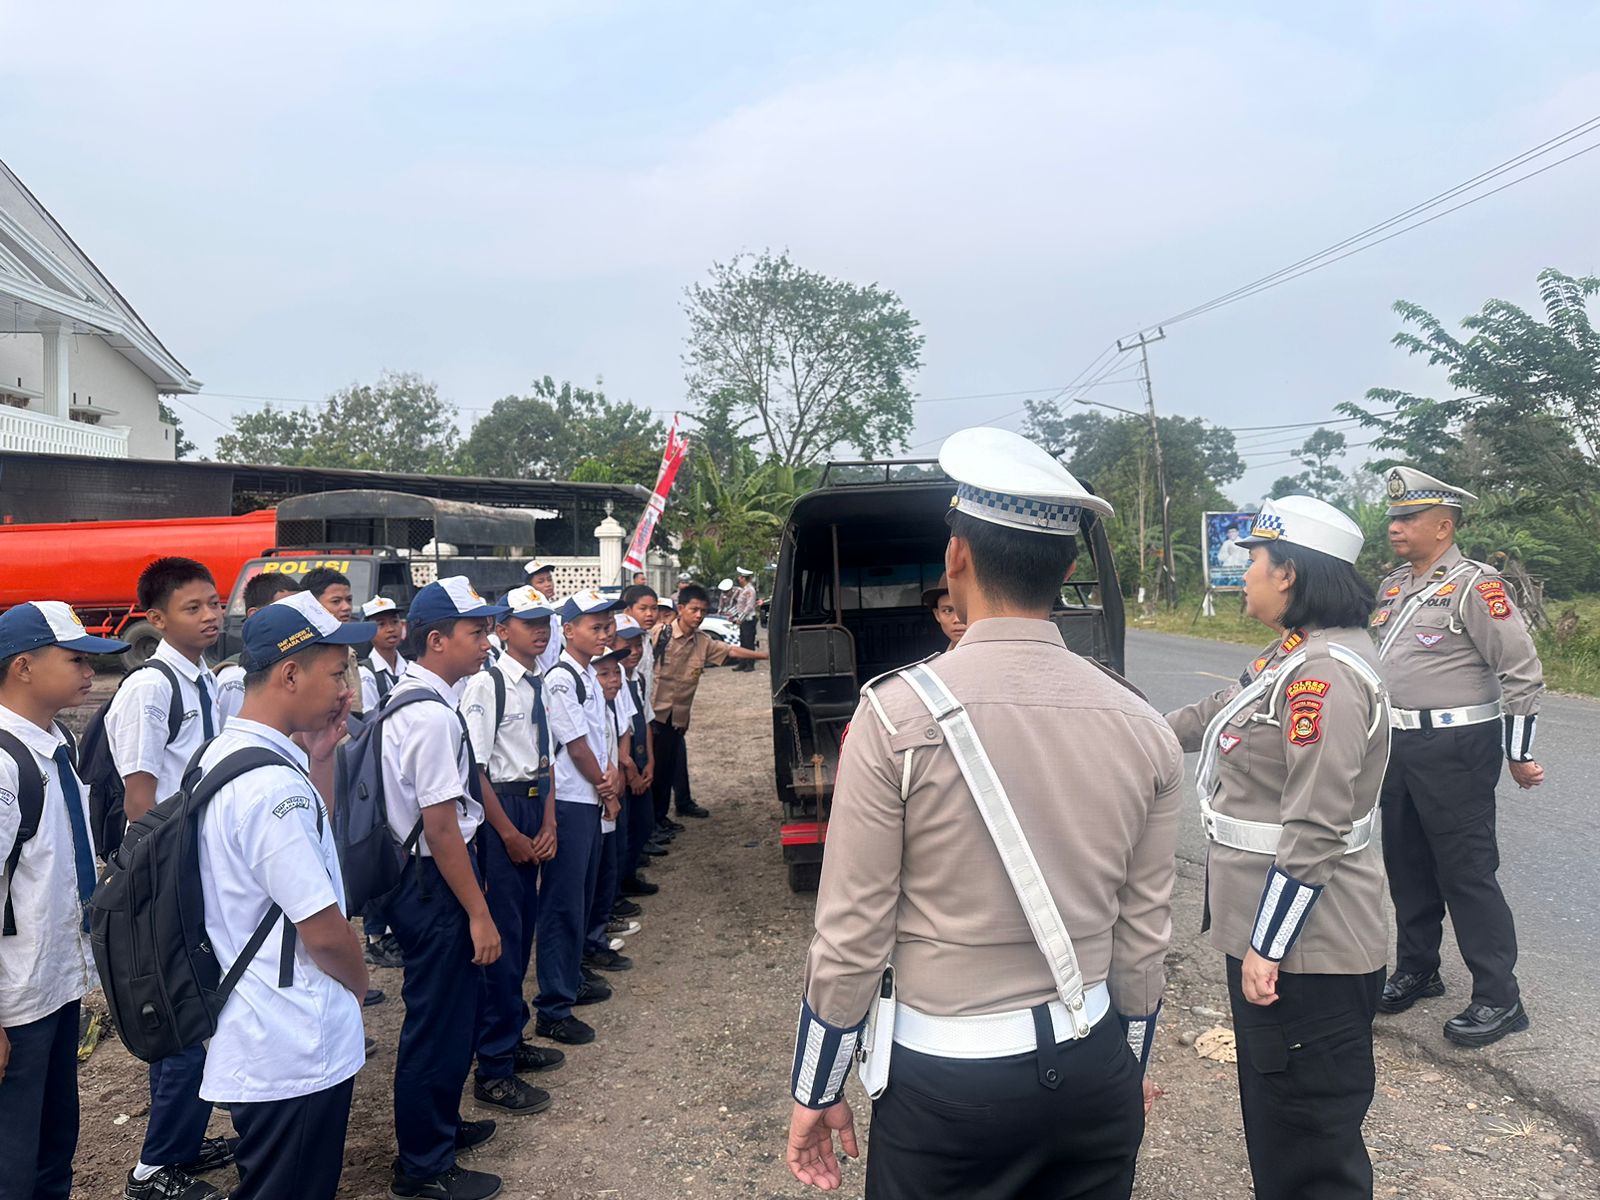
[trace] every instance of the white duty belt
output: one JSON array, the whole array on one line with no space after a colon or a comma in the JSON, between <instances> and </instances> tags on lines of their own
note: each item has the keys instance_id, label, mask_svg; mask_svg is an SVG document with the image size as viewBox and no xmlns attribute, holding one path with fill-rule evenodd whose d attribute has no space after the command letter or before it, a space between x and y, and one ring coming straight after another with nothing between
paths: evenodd
<instances>
[{"instance_id":1,"label":"white duty belt","mask_svg":"<svg viewBox=\"0 0 1600 1200\"><path fill-rule=\"evenodd\" d=\"M1198 801L1207 838L1217 844L1251 853L1275 856L1283 829L1282 824L1239 819L1219 812L1210 804L1220 784L1219 739L1224 728L1234 717L1265 695L1270 695L1265 711L1251 715L1251 721L1281 728L1275 713L1289 677L1308 659L1308 652L1302 648L1250 681L1211 721L1206 730L1197 776ZM1378 701L1368 737L1386 722L1388 709L1384 685L1368 663L1357 654L1337 644L1328 645L1329 655L1352 669L1369 685ZM1376 825L1377 807L1355 822L1345 837L1345 855L1361 851L1370 844Z\"/></svg>"},{"instance_id":2,"label":"white duty belt","mask_svg":"<svg viewBox=\"0 0 1600 1200\"><path fill-rule=\"evenodd\" d=\"M1037 1033L1031 1008L973 1016L932 1016L903 1004L899 1005L892 1040L907 1049L939 1057L961 1059L988 1059L1031 1053L1037 1048ZM1085 1017L1092 1028L1110 1012L1109 991L1105 983L1097 983L1083 992ZM1050 1001L1048 1007L1056 1042L1076 1039L1072 1014L1061 1001Z\"/></svg>"},{"instance_id":3,"label":"white duty belt","mask_svg":"<svg viewBox=\"0 0 1600 1200\"><path fill-rule=\"evenodd\" d=\"M1425 730L1469 726L1497 720L1502 716L1502 704L1498 701L1471 706L1443 709L1425 709L1417 710L1393 708L1389 711L1391 728L1401 730Z\"/></svg>"}]
</instances>

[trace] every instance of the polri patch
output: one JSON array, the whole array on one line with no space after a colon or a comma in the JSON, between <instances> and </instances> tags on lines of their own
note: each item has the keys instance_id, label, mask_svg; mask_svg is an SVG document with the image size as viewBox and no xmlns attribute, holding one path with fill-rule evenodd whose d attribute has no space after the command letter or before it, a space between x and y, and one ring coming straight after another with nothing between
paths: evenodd
<instances>
[{"instance_id":1,"label":"polri patch","mask_svg":"<svg viewBox=\"0 0 1600 1200\"><path fill-rule=\"evenodd\" d=\"M1304 696L1291 704L1288 717L1288 739L1291 744L1302 747L1311 745L1320 740L1321 733L1320 724L1322 701L1308 696Z\"/></svg>"},{"instance_id":2,"label":"polri patch","mask_svg":"<svg viewBox=\"0 0 1600 1200\"><path fill-rule=\"evenodd\" d=\"M1314 696L1320 699L1326 697L1330 687L1328 682L1312 678L1308 678L1295 681L1288 686L1285 693L1286 699L1292 702L1302 696Z\"/></svg>"},{"instance_id":3,"label":"polri patch","mask_svg":"<svg viewBox=\"0 0 1600 1200\"><path fill-rule=\"evenodd\" d=\"M1228 754L1242 742L1243 738L1234 734L1224 732L1219 735L1219 748L1224 755Z\"/></svg>"},{"instance_id":4,"label":"polri patch","mask_svg":"<svg viewBox=\"0 0 1600 1200\"><path fill-rule=\"evenodd\" d=\"M1400 585L1394 585L1387 589L1383 595L1387 598L1393 598L1401 594L1402 589Z\"/></svg>"},{"instance_id":5,"label":"polri patch","mask_svg":"<svg viewBox=\"0 0 1600 1200\"><path fill-rule=\"evenodd\" d=\"M1416 636L1419 643L1426 647L1432 647L1442 640L1444 636L1443 632L1417 632Z\"/></svg>"},{"instance_id":6,"label":"polri patch","mask_svg":"<svg viewBox=\"0 0 1600 1200\"><path fill-rule=\"evenodd\" d=\"M1499 579L1482 581L1474 586L1483 598L1492 618L1498 620L1504 620L1510 617L1512 609L1503 584Z\"/></svg>"},{"instance_id":7,"label":"polri patch","mask_svg":"<svg viewBox=\"0 0 1600 1200\"><path fill-rule=\"evenodd\" d=\"M1388 621L1391 615L1391 610L1387 609L1383 609L1373 616L1370 623L1374 627L1380 627Z\"/></svg>"}]
</instances>

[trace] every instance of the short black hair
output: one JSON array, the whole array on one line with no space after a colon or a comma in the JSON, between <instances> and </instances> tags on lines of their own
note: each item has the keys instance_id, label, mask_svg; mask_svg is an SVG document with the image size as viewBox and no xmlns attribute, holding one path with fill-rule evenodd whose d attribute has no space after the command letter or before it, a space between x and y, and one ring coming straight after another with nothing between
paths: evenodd
<instances>
[{"instance_id":1,"label":"short black hair","mask_svg":"<svg viewBox=\"0 0 1600 1200\"><path fill-rule=\"evenodd\" d=\"M963 538L970 548L978 585L988 596L1027 609L1049 609L1060 596L1064 577L1077 558L1077 536L1046 534L1004 526L952 509L947 519L952 535Z\"/></svg>"},{"instance_id":2,"label":"short black hair","mask_svg":"<svg viewBox=\"0 0 1600 1200\"><path fill-rule=\"evenodd\" d=\"M295 579L277 572L263 572L248 580L243 591L243 600L246 610L257 609L265 606L280 596L301 591L301 586Z\"/></svg>"},{"instance_id":3,"label":"short black hair","mask_svg":"<svg viewBox=\"0 0 1600 1200\"><path fill-rule=\"evenodd\" d=\"M700 585L693 583L689 583L682 586L679 591L676 603L679 608L695 601L704 602L709 608L711 601L707 589Z\"/></svg>"},{"instance_id":4,"label":"short black hair","mask_svg":"<svg viewBox=\"0 0 1600 1200\"><path fill-rule=\"evenodd\" d=\"M447 638L453 636L457 625L461 620L474 619L457 616L451 616L429 623L409 628L404 640L405 644L404 654L406 658L415 661L420 659L425 652L429 635L436 630Z\"/></svg>"},{"instance_id":5,"label":"short black hair","mask_svg":"<svg viewBox=\"0 0 1600 1200\"><path fill-rule=\"evenodd\" d=\"M339 571L326 567L317 567L306 573L301 588L320 600L323 594L334 585L351 586L348 577Z\"/></svg>"},{"instance_id":6,"label":"short black hair","mask_svg":"<svg viewBox=\"0 0 1600 1200\"><path fill-rule=\"evenodd\" d=\"M1282 623L1287 628L1365 628L1376 603L1375 589L1348 562L1309 548L1272 542L1265 546L1272 563L1278 567L1293 566L1294 578Z\"/></svg>"},{"instance_id":7,"label":"short black hair","mask_svg":"<svg viewBox=\"0 0 1600 1200\"><path fill-rule=\"evenodd\" d=\"M274 670L284 662L295 661L308 668L308 663L325 651L339 650L343 655L348 653L347 647L325 643L316 643L303 650L279 660L267 667L258 670L246 671L242 684L247 692L263 685L270 677Z\"/></svg>"},{"instance_id":8,"label":"short black hair","mask_svg":"<svg viewBox=\"0 0 1600 1200\"><path fill-rule=\"evenodd\" d=\"M27 652L25 651L0 659L0 684L4 683L8 677L10 669L20 655Z\"/></svg>"},{"instance_id":9,"label":"short black hair","mask_svg":"<svg viewBox=\"0 0 1600 1200\"><path fill-rule=\"evenodd\" d=\"M192 582L205 582L215 587L215 580L208 568L196 560L184 557L170 556L153 560L139 575L136 592L140 609L158 609L165 605L176 590Z\"/></svg>"},{"instance_id":10,"label":"short black hair","mask_svg":"<svg viewBox=\"0 0 1600 1200\"><path fill-rule=\"evenodd\" d=\"M631 607L646 596L653 599L659 599L658 593L647 584L634 584L623 589L620 598L624 607Z\"/></svg>"}]
</instances>

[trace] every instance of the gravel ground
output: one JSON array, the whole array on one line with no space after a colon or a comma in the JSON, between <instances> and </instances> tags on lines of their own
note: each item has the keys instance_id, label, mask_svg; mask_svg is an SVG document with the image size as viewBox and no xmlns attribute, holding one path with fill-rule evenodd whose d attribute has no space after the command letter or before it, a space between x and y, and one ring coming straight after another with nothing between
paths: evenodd
<instances>
[{"instance_id":1,"label":"gravel ground","mask_svg":"<svg viewBox=\"0 0 1600 1200\"><path fill-rule=\"evenodd\" d=\"M654 1200L683 1197L798 1197L811 1193L790 1178L781 1161L789 1106L786 1090L802 959L810 936L811 899L787 891L771 779L767 675L717 670L704 677L690 740L696 796L715 816L692 825L651 873L664 890L644 903L643 930L626 946L635 969L617 976L614 1000L584 1011L600 1035L594 1045L569 1049L566 1069L536 1080L554 1095L553 1108L535 1117L501 1119L498 1137L465 1162L505 1176L505 1197ZM1600 1195L1600 1171L1576 1137L1532 1106L1505 1096L1485 1073L1421 1059L1379 1028L1379 1093L1366 1128L1377 1169L1377 1195L1484 1200ZM1203 1060L1184 1038L1228 1023L1219 958L1198 940L1200 879L1189 869L1179 883L1172 981L1150 1072L1167 1093L1150 1120L1135 1195L1156 1200L1250 1196L1232 1066ZM113 1039L101 1045L82 1069L83 1124L74 1197L115 1197L141 1143L148 1101L144 1068ZM367 1012L367 1029L379 1046L357 1083L341 1196L383 1197L392 1153L392 1069L401 1013L399 971L376 971L389 1001ZM841 1197L859 1197L864 1171L848 1163ZM848 1091L864 1124L865 1099L853 1083ZM469 1117L487 1115L472 1107L469 1088L462 1110ZM217 1115L212 1132L228 1131L226 1115Z\"/></svg>"}]
</instances>

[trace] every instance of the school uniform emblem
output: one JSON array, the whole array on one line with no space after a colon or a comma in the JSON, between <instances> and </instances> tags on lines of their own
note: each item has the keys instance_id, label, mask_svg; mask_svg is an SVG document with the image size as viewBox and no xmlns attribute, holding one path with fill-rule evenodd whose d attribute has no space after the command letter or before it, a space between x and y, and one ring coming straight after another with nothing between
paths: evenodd
<instances>
[{"instance_id":1,"label":"school uniform emblem","mask_svg":"<svg viewBox=\"0 0 1600 1200\"><path fill-rule=\"evenodd\" d=\"M1226 732L1222 732L1219 737L1219 748L1224 755L1228 754L1243 741L1242 737Z\"/></svg>"},{"instance_id":2,"label":"school uniform emblem","mask_svg":"<svg viewBox=\"0 0 1600 1200\"><path fill-rule=\"evenodd\" d=\"M1423 646L1432 647L1442 640L1445 635L1441 632L1418 632L1416 635L1417 639Z\"/></svg>"}]
</instances>

